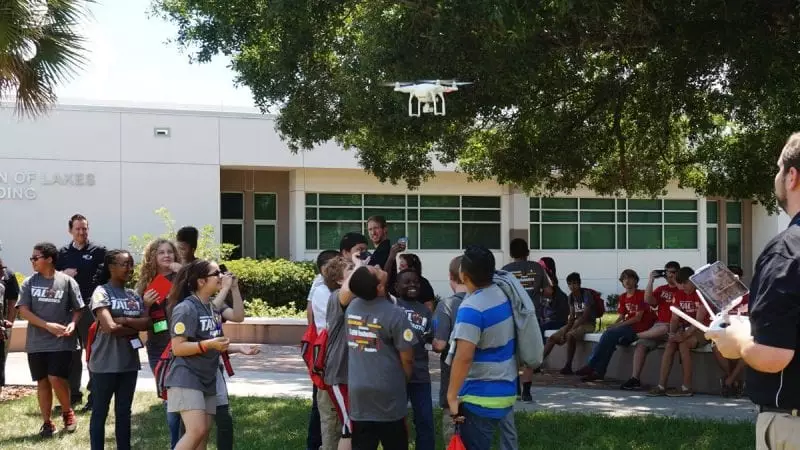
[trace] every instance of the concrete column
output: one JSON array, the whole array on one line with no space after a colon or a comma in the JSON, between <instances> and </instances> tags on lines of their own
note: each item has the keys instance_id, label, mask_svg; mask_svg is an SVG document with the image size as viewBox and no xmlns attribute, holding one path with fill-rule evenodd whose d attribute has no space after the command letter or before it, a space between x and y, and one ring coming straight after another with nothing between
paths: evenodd
<instances>
[{"instance_id":1,"label":"concrete column","mask_svg":"<svg viewBox=\"0 0 800 450\"><path fill-rule=\"evenodd\" d=\"M289 259L294 260L303 260L306 246L305 231L305 173L303 168L290 171L289 188L289 241L290 239Z\"/></svg>"}]
</instances>

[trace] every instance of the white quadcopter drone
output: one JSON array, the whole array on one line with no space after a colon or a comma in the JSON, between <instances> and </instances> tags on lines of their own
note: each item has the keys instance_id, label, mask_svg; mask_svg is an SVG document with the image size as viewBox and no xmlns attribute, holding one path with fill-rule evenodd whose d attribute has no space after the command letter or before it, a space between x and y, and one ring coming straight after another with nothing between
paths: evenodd
<instances>
[{"instance_id":1,"label":"white quadcopter drone","mask_svg":"<svg viewBox=\"0 0 800 450\"><path fill-rule=\"evenodd\" d=\"M473 84L472 82L459 82L455 80L420 80L416 83L412 82L405 82L383 83L384 86L394 87L394 91L409 94L408 108L410 117L420 117L422 113L430 113L443 116L446 114L444 93L448 93L458 91L458 86ZM415 97L417 101L416 113L414 112L413 103Z\"/></svg>"}]
</instances>

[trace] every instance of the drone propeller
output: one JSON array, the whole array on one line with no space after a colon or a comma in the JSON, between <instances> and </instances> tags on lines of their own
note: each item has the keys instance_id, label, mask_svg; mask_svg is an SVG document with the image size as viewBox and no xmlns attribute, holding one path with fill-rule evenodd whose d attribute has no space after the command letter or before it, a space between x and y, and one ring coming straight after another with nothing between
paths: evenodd
<instances>
[{"instance_id":1,"label":"drone propeller","mask_svg":"<svg viewBox=\"0 0 800 450\"><path fill-rule=\"evenodd\" d=\"M461 82L454 80L449 79L445 80L440 79L436 80L419 80L420 82L425 83L431 83L440 85L444 85L457 86L475 84L472 82Z\"/></svg>"},{"instance_id":2,"label":"drone propeller","mask_svg":"<svg viewBox=\"0 0 800 450\"><path fill-rule=\"evenodd\" d=\"M379 84L383 86L394 87L405 86L409 86L415 84L412 82L384 82Z\"/></svg>"}]
</instances>

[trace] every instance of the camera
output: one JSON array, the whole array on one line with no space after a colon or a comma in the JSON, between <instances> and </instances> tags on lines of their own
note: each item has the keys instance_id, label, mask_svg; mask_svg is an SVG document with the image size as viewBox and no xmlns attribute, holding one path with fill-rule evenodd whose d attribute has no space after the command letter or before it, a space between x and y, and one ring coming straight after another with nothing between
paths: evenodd
<instances>
[{"instance_id":1,"label":"camera","mask_svg":"<svg viewBox=\"0 0 800 450\"><path fill-rule=\"evenodd\" d=\"M364 251L359 254L359 259L364 260L368 259L368 258L373 255L368 251Z\"/></svg>"},{"instance_id":2,"label":"camera","mask_svg":"<svg viewBox=\"0 0 800 450\"><path fill-rule=\"evenodd\" d=\"M661 278L666 277L666 272L668 272L664 269L659 269L652 271L656 274L656 278Z\"/></svg>"},{"instance_id":3,"label":"camera","mask_svg":"<svg viewBox=\"0 0 800 450\"><path fill-rule=\"evenodd\" d=\"M219 264L219 268L220 272L224 274L229 272L228 271L227 268L225 264Z\"/></svg>"},{"instance_id":4,"label":"camera","mask_svg":"<svg viewBox=\"0 0 800 450\"><path fill-rule=\"evenodd\" d=\"M400 237L399 239L398 237L397 244L399 244L405 246L407 246L408 242L408 238L406 237Z\"/></svg>"}]
</instances>

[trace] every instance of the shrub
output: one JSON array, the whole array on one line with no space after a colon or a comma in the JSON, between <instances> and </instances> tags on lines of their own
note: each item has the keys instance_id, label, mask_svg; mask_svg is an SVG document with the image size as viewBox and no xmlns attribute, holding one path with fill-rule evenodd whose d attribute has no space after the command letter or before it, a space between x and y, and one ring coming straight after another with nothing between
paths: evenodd
<instances>
[{"instance_id":1,"label":"shrub","mask_svg":"<svg viewBox=\"0 0 800 450\"><path fill-rule=\"evenodd\" d=\"M616 311L617 308L619 304L619 295L617 294L611 294L609 295L608 295L606 300L607 306L607 310L610 311Z\"/></svg>"},{"instance_id":2,"label":"shrub","mask_svg":"<svg viewBox=\"0 0 800 450\"><path fill-rule=\"evenodd\" d=\"M228 269L236 275L239 281L239 285L246 302L250 299L260 299L267 305L271 307L285 306L294 303L299 311L305 311L309 289L315 275L313 262L294 262L283 259L269 260L262 261L246 258L225 262Z\"/></svg>"},{"instance_id":3,"label":"shrub","mask_svg":"<svg viewBox=\"0 0 800 450\"><path fill-rule=\"evenodd\" d=\"M224 243L217 243L215 237L215 228L211 225L206 225L199 229L198 244L195 254L198 258L204 259L221 260L228 259L236 248L235 245ZM138 236L130 236L128 249L132 254L137 262L141 262L144 249L148 243L157 238L163 238L175 241L176 231L176 224L170 213L165 207L161 207L153 212L162 219L165 227L165 232L158 236L148 233Z\"/></svg>"},{"instance_id":4,"label":"shrub","mask_svg":"<svg viewBox=\"0 0 800 450\"><path fill-rule=\"evenodd\" d=\"M272 307L266 302L258 297L247 301L245 305L245 313L246 317L267 317L290 318L305 318L305 311L297 308L294 302L290 302L285 306Z\"/></svg>"}]
</instances>

